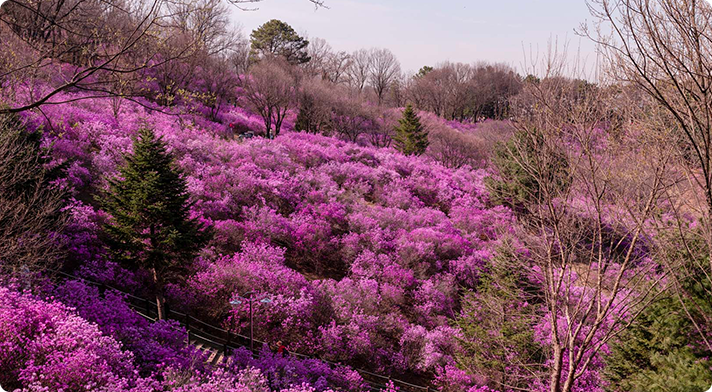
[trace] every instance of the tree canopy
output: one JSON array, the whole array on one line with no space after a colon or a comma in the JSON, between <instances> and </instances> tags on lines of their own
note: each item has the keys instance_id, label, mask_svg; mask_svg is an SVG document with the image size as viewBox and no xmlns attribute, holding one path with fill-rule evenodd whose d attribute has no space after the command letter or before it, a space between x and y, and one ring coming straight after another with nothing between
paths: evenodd
<instances>
[{"instance_id":1,"label":"tree canopy","mask_svg":"<svg viewBox=\"0 0 712 392\"><path fill-rule=\"evenodd\" d=\"M255 60L268 56L279 56L284 57L290 64L303 64L309 62L310 58L306 51L309 41L297 34L295 30L288 24L279 20L272 19L253 31L250 36L251 40L251 57Z\"/></svg>"}]
</instances>

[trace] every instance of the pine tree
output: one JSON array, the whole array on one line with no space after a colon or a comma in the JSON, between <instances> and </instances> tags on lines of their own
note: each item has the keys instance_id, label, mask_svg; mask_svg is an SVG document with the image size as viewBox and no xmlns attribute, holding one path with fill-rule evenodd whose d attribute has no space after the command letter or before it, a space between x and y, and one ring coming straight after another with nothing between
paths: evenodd
<instances>
[{"instance_id":1,"label":"pine tree","mask_svg":"<svg viewBox=\"0 0 712 392\"><path fill-rule=\"evenodd\" d=\"M690 320L685 313L677 298L662 298L644 311L630 328L625 330L618 339L610 344L610 354L606 355L605 377L610 381L608 391L643 392L664 392L705 391L712 382L710 354L697 343L699 339Z\"/></svg>"},{"instance_id":2,"label":"pine tree","mask_svg":"<svg viewBox=\"0 0 712 392\"><path fill-rule=\"evenodd\" d=\"M250 58L255 61L266 56L281 56L291 64L295 65L309 62L311 58L308 54L306 49L309 44L308 40L298 35L294 29L286 23L276 19L272 19L253 31L250 36L251 40L251 47Z\"/></svg>"},{"instance_id":3,"label":"pine tree","mask_svg":"<svg viewBox=\"0 0 712 392\"><path fill-rule=\"evenodd\" d=\"M508 244L498 249L493 259L481 273L471 290L466 290L462 299L462 310L454 322L460 330L459 340L461 349L456 355L458 364L467 371L484 376L492 387L525 390L533 381L533 375L541 373L545 367L547 357L545 348L535 340L534 326L537 322L537 306L521 306L524 304L536 302L538 296L542 295L529 281L526 275L518 265L514 251Z\"/></svg>"},{"instance_id":4,"label":"pine tree","mask_svg":"<svg viewBox=\"0 0 712 392\"><path fill-rule=\"evenodd\" d=\"M112 253L126 266L133 269L141 268L150 271L154 283L159 319L165 319L163 287L182 272L209 238L209 234L197 220L189 217L189 198L185 181L180 170L174 167L173 156L166 149L165 143L150 130L143 129L134 141L133 153L125 157L126 163L120 170L120 177L109 180L110 188L103 201L106 210L112 217L105 227Z\"/></svg>"},{"instance_id":5,"label":"pine tree","mask_svg":"<svg viewBox=\"0 0 712 392\"><path fill-rule=\"evenodd\" d=\"M395 129L396 133L394 137L395 147L404 154L409 155L420 155L424 153L429 145L428 138L428 133L424 128L410 103L404 111L403 116L399 121L399 125Z\"/></svg>"}]
</instances>

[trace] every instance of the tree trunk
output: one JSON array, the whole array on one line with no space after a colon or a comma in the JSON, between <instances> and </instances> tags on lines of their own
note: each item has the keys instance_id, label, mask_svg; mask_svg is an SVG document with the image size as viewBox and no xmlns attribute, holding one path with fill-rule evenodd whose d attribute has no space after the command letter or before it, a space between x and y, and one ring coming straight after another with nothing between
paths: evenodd
<instances>
[{"instance_id":1,"label":"tree trunk","mask_svg":"<svg viewBox=\"0 0 712 392\"><path fill-rule=\"evenodd\" d=\"M561 392L561 385L560 387L562 369L563 353L559 345L555 344L553 349L554 353L554 361L550 376L550 392Z\"/></svg>"},{"instance_id":2,"label":"tree trunk","mask_svg":"<svg viewBox=\"0 0 712 392\"><path fill-rule=\"evenodd\" d=\"M165 312L165 300L163 292L163 284L155 268L152 268L151 270L156 292L156 298L158 319L163 321L166 317Z\"/></svg>"},{"instance_id":3,"label":"tree trunk","mask_svg":"<svg viewBox=\"0 0 712 392\"><path fill-rule=\"evenodd\" d=\"M566 380L565 381L563 387L561 388L561 392L569 392L573 389L573 385L575 373L576 368L572 365L572 361L568 367Z\"/></svg>"},{"instance_id":4,"label":"tree trunk","mask_svg":"<svg viewBox=\"0 0 712 392\"><path fill-rule=\"evenodd\" d=\"M264 122L265 124L265 132L266 132L265 136L267 139L271 139L271 127L272 129L271 122L271 114L269 114L270 118L265 118Z\"/></svg>"}]
</instances>

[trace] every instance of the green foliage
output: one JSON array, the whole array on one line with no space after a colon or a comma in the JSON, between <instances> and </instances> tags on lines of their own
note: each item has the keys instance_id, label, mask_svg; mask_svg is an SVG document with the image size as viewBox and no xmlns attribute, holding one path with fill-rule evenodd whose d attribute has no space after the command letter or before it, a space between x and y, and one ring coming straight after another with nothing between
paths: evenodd
<instances>
[{"instance_id":1,"label":"green foliage","mask_svg":"<svg viewBox=\"0 0 712 392\"><path fill-rule=\"evenodd\" d=\"M685 315L679 301L673 298L665 298L649 307L632 327L626 330L615 343L611 345L611 354L607 357L606 376L610 381L610 391L651 392L670 392L705 391L712 383L711 363L709 359L709 353L705 353L692 345L691 335L694 335L694 329L689 318Z\"/></svg>"},{"instance_id":2,"label":"green foliage","mask_svg":"<svg viewBox=\"0 0 712 392\"><path fill-rule=\"evenodd\" d=\"M528 74L524 79L524 83L539 84L541 81L541 79L532 74Z\"/></svg>"},{"instance_id":3,"label":"green foliage","mask_svg":"<svg viewBox=\"0 0 712 392\"><path fill-rule=\"evenodd\" d=\"M422 67L421 67L417 74L414 76L417 78L421 78L425 76L429 73L434 70L434 68L430 66L424 66Z\"/></svg>"},{"instance_id":4,"label":"green foliage","mask_svg":"<svg viewBox=\"0 0 712 392\"><path fill-rule=\"evenodd\" d=\"M126 163L120 170L120 177L109 180L110 188L103 201L104 208L112 216L105 228L110 247L116 258L123 262L128 268L142 268L152 271L159 296L163 283L183 271L209 238L201 224L194 218L189 218L189 207L186 183L179 170L174 166L173 157L166 149L166 144L149 129L140 130L138 137L134 140L133 153L125 157Z\"/></svg>"},{"instance_id":5,"label":"green foliage","mask_svg":"<svg viewBox=\"0 0 712 392\"><path fill-rule=\"evenodd\" d=\"M250 55L253 60L266 56L279 56L283 57L291 64L304 64L311 60L306 51L309 41L298 35L294 29L286 23L279 20L274 19L267 22L251 32L251 51Z\"/></svg>"},{"instance_id":6,"label":"green foliage","mask_svg":"<svg viewBox=\"0 0 712 392\"><path fill-rule=\"evenodd\" d=\"M399 121L399 125L395 129L395 134L394 138L395 147L405 155L420 155L424 153L429 145L428 138L428 133L424 128L410 103L404 111L403 116Z\"/></svg>"},{"instance_id":7,"label":"green foliage","mask_svg":"<svg viewBox=\"0 0 712 392\"><path fill-rule=\"evenodd\" d=\"M498 388L504 386L526 388L531 384L533 374L538 374L543 368L546 358L544 348L534 340L534 328L537 318L536 311L537 307L534 303L536 293L526 279L521 268L517 264L511 252L507 250L499 250L488 270L482 274L476 289L467 293L464 298L462 312L455 322L462 332L461 346L462 350L457 357L458 364L470 373L485 377L493 383L491 387Z\"/></svg>"},{"instance_id":8,"label":"green foliage","mask_svg":"<svg viewBox=\"0 0 712 392\"><path fill-rule=\"evenodd\" d=\"M607 357L606 376L616 388L609 388L613 392L669 392L706 391L712 383L712 354L699 332L709 335L712 304L709 299L710 288L709 271L703 271L698 267L709 265L703 233L690 233L685 238L686 246L677 246L680 240L676 231L672 233L660 233L660 242L664 244L675 244L662 249L667 252L660 257L680 263L676 279L679 284L675 289L679 291L664 297L647 308L630 328L625 331L611 346L611 354Z\"/></svg>"},{"instance_id":9,"label":"green foliage","mask_svg":"<svg viewBox=\"0 0 712 392\"><path fill-rule=\"evenodd\" d=\"M546 148L541 134L535 131L530 134L519 132L510 140L505 143L497 143L492 158L492 163L498 171L498 177L487 177L486 184L494 204L502 204L521 212L524 211L526 203L535 203L541 198L544 187L550 192L562 192L569 188L570 182L569 165L566 157L563 152Z\"/></svg>"}]
</instances>

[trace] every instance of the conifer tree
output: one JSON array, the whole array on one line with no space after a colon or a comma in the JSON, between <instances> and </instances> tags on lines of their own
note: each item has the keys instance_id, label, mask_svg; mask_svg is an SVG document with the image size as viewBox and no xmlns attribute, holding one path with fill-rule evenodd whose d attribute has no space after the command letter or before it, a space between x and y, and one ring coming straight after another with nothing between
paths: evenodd
<instances>
[{"instance_id":1,"label":"conifer tree","mask_svg":"<svg viewBox=\"0 0 712 392\"><path fill-rule=\"evenodd\" d=\"M306 50L309 44L308 40L298 35L294 29L286 23L276 19L272 19L253 31L250 36L251 40L251 46L250 57L252 61L256 61L267 56L281 56L288 62L294 65L307 63L311 59Z\"/></svg>"},{"instance_id":2,"label":"conifer tree","mask_svg":"<svg viewBox=\"0 0 712 392\"><path fill-rule=\"evenodd\" d=\"M134 141L133 152L125 157L126 163L120 170L120 176L109 181L110 187L103 204L112 217L105 227L112 253L126 266L133 269L141 268L150 271L154 283L159 319L165 319L165 302L163 292L164 285L173 280L184 270L209 238L209 234L197 220L189 217L190 204L185 181L179 169L174 166L173 157L166 149L166 144L149 129L143 129Z\"/></svg>"},{"instance_id":3,"label":"conifer tree","mask_svg":"<svg viewBox=\"0 0 712 392\"><path fill-rule=\"evenodd\" d=\"M429 145L428 138L428 133L424 128L410 103L404 111L403 116L399 121L399 125L395 129L395 133L394 140L396 149L407 155L420 155L424 153Z\"/></svg>"}]
</instances>

